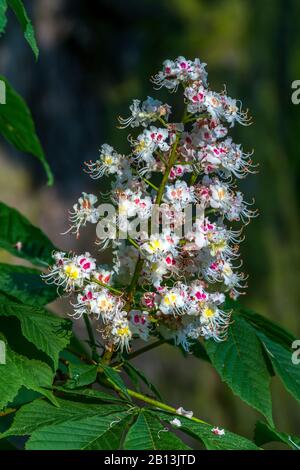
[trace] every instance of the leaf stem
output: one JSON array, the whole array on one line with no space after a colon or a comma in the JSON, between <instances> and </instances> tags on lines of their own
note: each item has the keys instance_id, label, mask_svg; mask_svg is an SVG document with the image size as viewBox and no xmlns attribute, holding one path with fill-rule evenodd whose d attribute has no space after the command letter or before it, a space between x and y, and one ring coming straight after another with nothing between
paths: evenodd
<instances>
[{"instance_id":1,"label":"leaf stem","mask_svg":"<svg viewBox=\"0 0 300 470\"><path fill-rule=\"evenodd\" d=\"M104 283L103 283L95 278L93 278L92 281L101 286L105 288L111 292L116 294L119 295L123 295L123 291L122 291Z\"/></svg>"},{"instance_id":2,"label":"leaf stem","mask_svg":"<svg viewBox=\"0 0 300 470\"><path fill-rule=\"evenodd\" d=\"M88 335L91 349L92 353L92 357L97 363L99 359L98 351L97 353L96 343L92 326L90 322L90 320L87 313L84 313L83 315L84 321Z\"/></svg>"},{"instance_id":3,"label":"leaf stem","mask_svg":"<svg viewBox=\"0 0 300 470\"><path fill-rule=\"evenodd\" d=\"M156 341L144 347L139 349L128 355L125 359L126 361L129 360L133 359L144 353L145 353L163 344L167 343L168 340L164 339L162 339L157 341ZM124 361L119 361L121 362L117 362L110 365L113 367L116 367L122 364L123 362Z\"/></svg>"},{"instance_id":4,"label":"leaf stem","mask_svg":"<svg viewBox=\"0 0 300 470\"><path fill-rule=\"evenodd\" d=\"M13 413L17 411L17 409L15 408L9 408L5 409L6 410L0 412L0 417L3 417Z\"/></svg>"},{"instance_id":5,"label":"leaf stem","mask_svg":"<svg viewBox=\"0 0 300 470\"><path fill-rule=\"evenodd\" d=\"M170 157L165 170L160 186L158 190L156 199L155 204L160 205L161 203L166 184L167 184L169 176L171 169L175 163L176 162L177 154L176 152L179 141L179 134L177 134L176 139L171 152Z\"/></svg>"},{"instance_id":6,"label":"leaf stem","mask_svg":"<svg viewBox=\"0 0 300 470\"><path fill-rule=\"evenodd\" d=\"M127 393L132 397L143 402L167 412L178 415L179 419L181 415L177 413L177 412L176 408L172 407L171 406L161 402L148 396L143 394L127 388ZM210 424L198 418L192 416L191 420L197 423L209 425ZM118 393L122 392L114 383L110 386Z\"/></svg>"}]
</instances>

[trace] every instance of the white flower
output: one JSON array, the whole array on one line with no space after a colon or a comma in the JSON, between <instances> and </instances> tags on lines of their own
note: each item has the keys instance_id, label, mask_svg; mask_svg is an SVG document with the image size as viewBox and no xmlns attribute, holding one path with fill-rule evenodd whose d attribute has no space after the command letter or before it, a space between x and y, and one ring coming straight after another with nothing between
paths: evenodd
<instances>
[{"instance_id":1,"label":"white flower","mask_svg":"<svg viewBox=\"0 0 300 470\"><path fill-rule=\"evenodd\" d=\"M142 104L140 100L135 99L132 104L129 108L131 112L131 116L127 119L119 118L120 123L122 128L129 126L133 127L137 127L141 125L144 127L148 126L151 122L156 121L160 116L167 120L171 111L170 106L159 101L148 96L146 100L142 102Z\"/></svg>"},{"instance_id":2,"label":"white flower","mask_svg":"<svg viewBox=\"0 0 300 470\"><path fill-rule=\"evenodd\" d=\"M246 112L241 111L242 104L236 100L231 98L227 96L223 96L223 114L226 121L231 124L231 128L233 126L236 121L240 124L244 125L248 125L249 123L249 119L247 114L247 110Z\"/></svg>"},{"instance_id":3,"label":"white flower","mask_svg":"<svg viewBox=\"0 0 300 470\"><path fill-rule=\"evenodd\" d=\"M73 291L77 288L83 287L85 281L90 279L91 273L95 270L96 266L95 260L89 253L85 253L85 255L75 256L67 256L62 252L56 252L53 256L55 263L51 268L49 274L43 274L42 276L47 283L53 283L62 288L67 292Z\"/></svg>"},{"instance_id":4,"label":"white flower","mask_svg":"<svg viewBox=\"0 0 300 470\"><path fill-rule=\"evenodd\" d=\"M182 285L181 286L170 288L172 289L166 289L164 293L161 296L161 300L159 305L159 309L162 313L167 314L181 315L185 313L188 309L188 305L186 301L186 287Z\"/></svg>"},{"instance_id":5,"label":"white flower","mask_svg":"<svg viewBox=\"0 0 300 470\"><path fill-rule=\"evenodd\" d=\"M114 150L111 146L107 144L103 144L100 150L100 154L98 159L94 162L86 162L87 169L87 173L92 177L90 178L96 179L100 178L104 175L109 175L117 173L121 174L122 161L123 157Z\"/></svg>"},{"instance_id":6,"label":"white flower","mask_svg":"<svg viewBox=\"0 0 300 470\"><path fill-rule=\"evenodd\" d=\"M186 182L184 181L177 180L175 185L167 185L165 190L165 194L164 198L166 202L170 203L174 208L174 209L179 210L194 202L195 202L194 191L194 186L188 186Z\"/></svg>"},{"instance_id":7,"label":"white flower","mask_svg":"<svg viewBox=\"0 0 300 470\"><path fill-rule=\"evenodd\" d=\"M136 335L145 341L149 340L149 336L151 324L149 320L148 312L146 311L135 310L131 310L128 316L130 324L130 329L132 333L132 334Z\"/></svg>"},{"instance_id":8,"label":"white flower","mask_svg":"<svg viewBox=\"0 0 300 470\"><path fill-rule=\"evenodd\" d=\"M204 110L205 96L206 91L202 84L197 82L195 82L190 86L189 86L185 89L184 94L188 100L187 110L191 113L199 113L203 111Z\"/></svg>"},{"instance_id":9,"label":"white flower","mask_svg":"<svg viewBox=\"0 0 300 470\"><path fill-rule=\"evenodd\" d=\"M176 413L183 416L188 418L192 418L193 416L193 411L188 411L183 408L184 407L179 407L176 411Z\"/></svg>"},{"instance_id":10,"label":"white flower","mask_svg":"<svg viewBox=\"0 0 300 470\"><path fill-rule=\"evenodd\" d=\"M82 192L82 197L79 198L77 203L73 207L73 211L69 211L70 215L69 219L72 224L70 228L65 233L72 231L79 236L79 230L81 226L85 226L87 222L94 224L98 222L99 218L99 214L97 208L94 207L98 199L95 195Z\"/></svg>"},{"instance_id":11,"label":"white flower","mask_svg":"<svg viewBox=\"0 0 300 470\"><path fill-rule=\"evenodd\" d=\"M108 324L105 330L105 334L113 343L117 349L124 349L128 352L130 348L130 342L132 338L132 335L127 318L126 319L127 313L123 311L115 315L112 322Z\"/></svg>"},{"instance_id":12,"label":"white flower","mask_svg":"<svg viewBox=\"0 0 300 470\"><path fill-rule=\"evenodd\" d=\"M170 146L167 141L169 133L167 129L159 128L152 126L148 129L144 130L142 134L139 134L136 140L131 140L133 147L133 152L137 160L141 159L147 164L153 164L155 161L153 154L158 150L165 152L169 150Z\"/></svg>"},{"instance_id":13,"label":"white flower","mask_svg":"<svg viewBox=\"0 0 300 470\"><path fill-rule=\"evenodd\" d=\"M179 56L175 61L167 60L163 62L163 69L156 75L152 78L152 82L156 85L157 88L165 87L171 91L176 91L178 86L180 82L188 82L193 80L202 81L205 86L208 84L206 83L207 77L207 73L205 69L206 64L201 63L199 59L195 59L194 61L186 60L183 56Z\"/></svg>"},{"instance_id":14,"label":"white flower","mask_svg":"<svg viewBox=\"0 0 300 470\"><path fill-rule=\"evenodd\" d=\"M201 337L218 341L225 340L230 323L230 312L224 308L225 294L234 299L244 290L247 277L240 269L242 265L238 253L242 230L229 228L232 221L241 222L245 225L256 215L237 186L237 180L255 172L251 153L247 153L228 136L228 131L235 123L248 124L247 115L241 109L241 103L227 95L225 90L219 94L208 87L206 65L198 59L191 60L179 55L175 60L165 60L161 71L152 79L157 88L165 87L172 92L180 88L184 109L183 122L169 122L171 111L170 105L148 96L144 101L135 99L130 106L130 116L125 119L120 118L121 127L142 128L135 136L127 136L132 148L129 155L121 155L108 144L102 145L98 159L87 164L87 172L94 180L107 175L111 180L109 192L104 197L110 198L115 210L103 227L96 206L98 197L83 192L70 214L71 228L67 231L73 231L78 235L80 228L90 223L97 224L97 242L103 250L111 243L113 252L112 266L96 266L96 260L88 253L79 255L54 252L54 264L43 277L67 294L74 293L78 299L73 304L75 319L87 314L100 325L99 329L109 348L129 351L133 336L148 341L151 336L160 335L173 341L188 351L194 341ZM187 232L181 233L182 225L191 221ZM125 231L130 235L131 240L122 240ZM178 412L186 416L191 413L179 408ZM172 424L180 426L180 421L175 418ZM156 202L160 206L158 211L154 210Z\"/></svg>"},{"instance_id":15,"label":"white flower","mask_svg":"<svg viewBox=\"0 0 300 470\"><path fill-rule=\"evenodd\" d=\"M225 434L225 430L223 429L218 428L220 427L215 427L211 429L211 432L216 435L219 436L224 436Z\"/></svg>"},{"instance_id":16,"label":"white flower","mask_svg":"<svg viewBox=\"0 0 300 470\"><path fill-rule=\"evenodd\" d=\"M174 418L174 419L170 421L170 425L171 424L177 427L181 427L182 426L181 422L178 418Z\"/></svg>"}]
</instances>

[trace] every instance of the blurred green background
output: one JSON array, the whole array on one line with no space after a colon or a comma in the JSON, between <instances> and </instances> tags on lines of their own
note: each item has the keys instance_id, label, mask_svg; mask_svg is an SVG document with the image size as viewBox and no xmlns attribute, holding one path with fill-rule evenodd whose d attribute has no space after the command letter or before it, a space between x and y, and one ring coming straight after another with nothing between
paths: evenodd
<instances>
[{"instance_id":1,"label":"blurred green background","mask_svg":"<svg viewBox=\"0 0 300 470\"><path fill-rule=\"evenodd\" d=\"M102 191L105 187L94 184L82 172L83 161L97 158L97 150L105 141L125 152L127 147L126 132L116 129L118 115L126 115L129 102L134 98L142 98L154 94L148 78L159 69L164 59L183 55L188 58L198 57L208 64L210 86L218 91L226 84L229 95L241 99L253 117L253 126L235 128L234 137L248 151L255 150L255 160L261 165L259 174L248 178L242 185L249 201L254 196L261 215L247 229L242 251L246 271L250 274L248 292L242 303L279 322L300 338L299 295L299 161L300 107L291 103L291 83L300 78L300 2L296 0L152 0L96 0L87 2L83 0L33 0L24 2L29 10L36 28L41 57L36 64L15 20L10 18L6 35L0 41L0 70L27 101L35 119L37 130L56 178L54 188L46 188L43 172L33 159L16 154L2 142L0 149L0 199L24 212L35 223L41 226L57 245L63 248L93 251L94 230L85 232L78 243L71 237L58 235L67 228L67 210L82 191ZM161 389L165 398L176 406L182 405L204 419L250 437L258 415L231 393L210 366L191 357L186 360L173 348L166 346L136 361ZM300 434L300 408L278 383L274 383L274 419L279 430ZM1 261L9 258L1 253ZM157 97L166 95L156 91Z\"/></svg>"}]
</instances>

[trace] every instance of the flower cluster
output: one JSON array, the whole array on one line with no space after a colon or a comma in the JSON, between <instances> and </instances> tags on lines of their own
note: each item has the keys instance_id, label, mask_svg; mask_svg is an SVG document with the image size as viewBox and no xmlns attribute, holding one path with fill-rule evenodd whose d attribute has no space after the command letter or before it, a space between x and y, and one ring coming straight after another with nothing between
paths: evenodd
<instances>
[{"instance_id":1,"label":"flower cluster","mask_svg":"<svg viewBox=\"0 0 300 470\"><path fill-rule=\"evenodd\" d=\"M191 61L179 56L175 61L165 60L162 69L152 79L156 89L164 87L173 92L182 90L184 112L181 122L171 122L172 107L148 96L145 101L135 100L129 108L130 114L128 118L119 118L121 128L130 127L135 134L127 136L131 148L128 155L122 155L107 144L102 145L97 161L86 163L86 171L95 181L106 176L110 185L109 198L116 212L109 224L118 223L118 230L131 232L138 222L144 225L137 236L124 239L107 236L96 242L104 249L111 243L113 258L111 267L99 266L89 253L80 256L58 252L54 254L54 264L45 276L45 281L55 283L60 290L76 296L76 301L72 301L75 319L87 314L98 323L98 328L110 349L130 349L132 340L137 337L147 341L154 336L170 339L188 350L192 342L201 337L225 340L230 322L230 312L225 307L226 294L235 300L245 287L246 275L240 271L239 244L243 240L241 224L245 226L256 213L237 188L237 181L255 171L251 153L247 153L227 135L234 123L249 124L247 113L242 111L240 102L228 96L225 91L218 93L208 87L206 65L198 59ZM81 227L102 222L103 216L96 206L99 196L83 193L70 213L70 230L78 235ZM156 230L152 230L151 224L155 219Z\"/></svg>"}]
</instances>

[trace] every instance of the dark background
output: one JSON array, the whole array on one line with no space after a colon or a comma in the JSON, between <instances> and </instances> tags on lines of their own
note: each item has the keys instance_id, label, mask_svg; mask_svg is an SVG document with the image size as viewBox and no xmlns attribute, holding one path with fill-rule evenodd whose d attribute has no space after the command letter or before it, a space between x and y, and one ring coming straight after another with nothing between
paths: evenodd
<instances>
[{"instance_id":1,"label":"dark background","mask_svg":"<svg viewBox=\"0 0 300 470\"><path fill-rule=\"evenodd\" d=\"M73 237L60 235L67 227L67 210L83 191L104 191L103 183L94 184L82 171L83 161L97 158L99 145L106 142L125 152L127 148L126 132L116 129L118 115L126 116L129 103L134 97L142 99L148 95L165 98L164 92L153 92L148 78L159 69L163 60L181 55L191 58L197 57L208 63L209 81L212 88L220 91L225 82L229 95L242 99L245 108L250 108L254 123L250 128L237 127L233 136L248 151L255 149L255 159L260 165L259 175L249 177L242 185L249 201L254 196L261 215L248 226L242 250L246 270L250 275L248 293L243 303L287 327L298 337L300 333L299 300L299 161L300 107L291 103L292 82L300 78L300 35L299 30L300 2L296 0L127 0L33 0L24 2L33 18L40 50L40 58L36 63L15 19L10 16L6 33L0 43L0 70L26 100L33 113L38 133L55 176L55 185L51 188L46 187L43 171L33 158L16 153L1 141L0 154L0 199L22 211L35 223L41 226L55 243L62 248L93 251L94 226L76 242ZM161 389L166 400L172 404L194 410L195 414L214 423L249 436L258 415L233 395L221 382L212 367L190 357L187 363L175 349L168 346L148 354L138 362ZM273 385L275 422L279 430L300 434L300 409L276 381ZM1 261L13 261L7 255L1 254ZM108 259L109 253L98 257L100 262Z\"/></svg>"}]
</instances>

